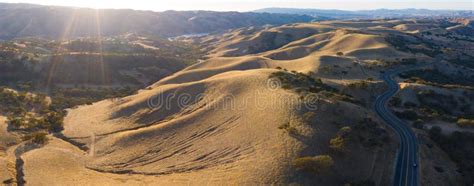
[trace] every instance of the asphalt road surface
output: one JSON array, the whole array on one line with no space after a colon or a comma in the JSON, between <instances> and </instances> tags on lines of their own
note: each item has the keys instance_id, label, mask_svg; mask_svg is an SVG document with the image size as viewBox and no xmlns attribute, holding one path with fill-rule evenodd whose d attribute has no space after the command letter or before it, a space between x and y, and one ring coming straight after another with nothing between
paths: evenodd
<instances>
[{"instance_id":1,"label":"asphalt road surface","mask_svg":"<svg viewBox=\"0 0 474 186\"><path fill-rule=\"evenodd\" d=\"M393 182L393 186L419 186L418 167L418 158L417 153L418 149L416 136L408 124L407 124L394 115L387 107L387 103L390 99L399 89L398 83L393 80L391 76L399 73L401 71L387 71L382 76L383 80L389 85L389 89L377 98L375 102L374 109L383 120L397 133L399 140L400 144L397 155L397 159L395 167L395 176Z\"/></svg>"}]
</instances>

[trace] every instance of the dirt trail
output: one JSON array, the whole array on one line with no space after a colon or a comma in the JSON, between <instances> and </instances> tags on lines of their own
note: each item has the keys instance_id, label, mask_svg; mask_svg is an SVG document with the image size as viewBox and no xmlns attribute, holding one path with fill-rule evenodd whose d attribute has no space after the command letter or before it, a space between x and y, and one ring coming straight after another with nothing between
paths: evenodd
<instances>
[{"instance_id":1,"label":"dirt trail","mask_svg":"<svg viewBox=\"0 0 474 186\"><path fill-rule=\"evenodd\" d=\"M35 149L40 148L40 146L32 143L27 142L23 142L8 149L6 154L7 164L8 170L12 179L13 180L9 180L9 183L20 185L24 185L26 183L24 179L23 167L24 163L23 159L20 157L24 154L30 151Z\"/></svg>"}]
</instances>

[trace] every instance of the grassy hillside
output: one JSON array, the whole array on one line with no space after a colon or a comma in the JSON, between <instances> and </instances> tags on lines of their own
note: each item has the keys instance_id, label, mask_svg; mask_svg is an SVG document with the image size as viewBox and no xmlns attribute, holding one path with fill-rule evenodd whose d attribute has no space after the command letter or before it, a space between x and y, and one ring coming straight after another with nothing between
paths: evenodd
<instances>
[{"instance_id":1,"label":"grassy hillside","mask_svg":"<svg viewBox=\"0 0 474 186\"><path fill-rule=\"evenodd\" d=\"M41 60L49 58L60 63L49 63L66 73L54 70L47 83L53 83L62 89L51 94L69 102L68 96L95 99L105 94L118 98L107 99L68 109L64 119L64 130L53 135L44 136L50 141L34 150L22 153L20 159L25 164L15 164L21 168L20 180L37 184L59 183L64 184L125 184L131 185L150 184L174 184L221 185L231 183L242 185L277 184L320 185L390 185L394 174L393 164L397 149L397 137L379 118L372 107L374 100L388 88L380 74L389 70L421 67L432 70L409 71L401 76L410 79L401 85L400 98L391 102L391 108L414 129L420 140L420 171L423 185L460 185L469 181L470 165L462 166L462 174L456 170L460 162L473 159L465 156L472 151L466 147L470 144L454 142L456 138L469 140L470 136L456 134L446 138L440 137L436 131L430 136L430 129L416 125L418 114L424 114L421 126L428 126L425 121L453 122L453 117L459 117L472 112L472 106L462 103L472 101L471 81L465 81L455 85L448 85L471 74L473 70L450 61L456 57L464 57L473 43L467 40L459 41L468 47L461 47L452 41L466 36L449 31L440 20L422 21L411 20L396 20L323 21L319 23L303 23L274 26L241 28L224 33L180 38L176 41L156 41L139 36L115 46L113 37L99 42L80 40L66 42L54 48L57 53L49 54L47 50L30 54L31 59ZM163 68L176 63L189 64L199 52L204 52L205 58L126 96L128 89L119 92L100 89L88 92L89 84L101 85L106 78L121 85L132 82L120 79L125 76L138 81L143 77L156 77L155 68L137 59L153 54L171 63L157 62L156 68ZM97 61L107 65L107 74L92 64ZM74 80L81 81L75 89L62 84ZM10 43L10 48L28 48L26 43ZM465 117L460 120L461 126L470 126L471 118ZM463 148L450 155L449 143ZM435 28L451 35L428 35ZM421 89L412 89L409 81L419 81ZM427 87L426 82L442 85ZM30 50L40 50L45 47L34 47ZM74 69L86 69L87 74ZM183 42L187 45L173 45ZM123 64L118 57L124 57Z\"/></svg>"}]
</instances>

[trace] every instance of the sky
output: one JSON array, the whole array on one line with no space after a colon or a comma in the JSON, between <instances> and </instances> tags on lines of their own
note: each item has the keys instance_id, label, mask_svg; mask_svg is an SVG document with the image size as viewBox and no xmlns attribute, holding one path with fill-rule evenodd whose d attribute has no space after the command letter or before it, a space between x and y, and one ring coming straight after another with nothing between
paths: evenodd
<instances>
[{"instance_id":1,"label":"sky","mask_svg":"<svg viewBox=\"0 0 474 186\"><path fill-rule=\"evenodd\" d=\"M363 10L385 8L391 9L414 8L437 9L474 10L474 0L377 0L289 0L0 0L0 2L15 3L27 3L47 5L75 6L78 7L101 8L126 9L149 10L157 11L172 10L203 10L226 11L249 11L262 8L273 7L300 8L334 9L349 10Z\"/></svg>"}]
</instances>

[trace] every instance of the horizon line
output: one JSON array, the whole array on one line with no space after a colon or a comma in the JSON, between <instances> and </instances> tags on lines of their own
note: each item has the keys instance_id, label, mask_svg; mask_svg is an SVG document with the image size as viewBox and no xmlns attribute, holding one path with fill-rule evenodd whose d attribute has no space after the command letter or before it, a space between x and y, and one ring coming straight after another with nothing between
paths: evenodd
<instances>
[{"instance_id":1,"label":"horizon line","mask_svg":"<svg viewBox=\"0 0 474 186\"><path fill-rule=\"evenodd\" d=\"M259 8L255 9L246 11L232 10L225 10L221 11L217 10L195 9L183 10L173 9L161 10L145 9L123 8L118 8L108 7L100 8L84 6L65 5L45 4L26 3L20 2L15 3L13 2L4 2L0 1L0 4L6 4L25 5L29 5L49 7L77 8L87 9L102 10L123 10L146 11L158 12L175 11L202 11L225 12L254 12L259 10L268 9L284 9L307 10L326 10L345 11L354 12L363 11L386 10L418 10L441 11L474 11L471 9L450 9L422 8L386 8L364 9L348 9L326 8L306 8L300 7L302 8L288 7L277 7L279 6L274 7L270 6L271 7Z\"/></svg>"}]
</instances>

